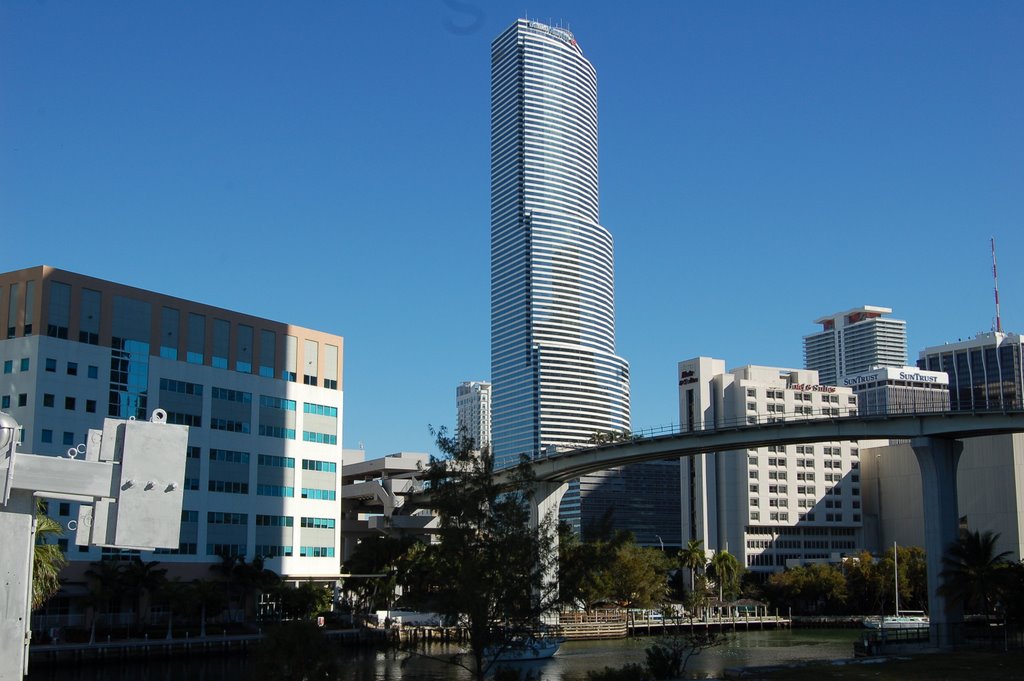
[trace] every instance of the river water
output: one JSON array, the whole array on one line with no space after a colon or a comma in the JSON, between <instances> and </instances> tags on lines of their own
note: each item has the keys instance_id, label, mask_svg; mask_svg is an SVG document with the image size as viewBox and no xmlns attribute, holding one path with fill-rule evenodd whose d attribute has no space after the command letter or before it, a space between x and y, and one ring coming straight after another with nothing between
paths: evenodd
<instances>
[{"instance_id":1,"label":"river water","mask_svg":"<svg viewBox=\"0 0 1024 681\"><path fill-rule=\"evenodd\" d=\"M727 644L707 650L692 658L687 668L687 677L694 679L719 679L725 668L769 665L808 660L825 660L853 657L853 643L861 632L849 629L797 629L793 630L742 632L731 634ZM244 654L167 660L138 661L97 664L89 663L67 668L36 667L27 678L31 681L233 681L248 678L248 662ZM539 670L544 681L586 681L587 671L620 666L631 662L644 663L644 649L655 641L654 637L605 641L574 641L564 643L556 656L546 661L522 663L525 668ZM350 649L342 654L343 671L336 681L466 681L470 675L454 667L430 659L415 657L403 663L406 654L366 649ZM432 652L443 653L444 649L437 647Z\"/></svg>"}]
</instances>

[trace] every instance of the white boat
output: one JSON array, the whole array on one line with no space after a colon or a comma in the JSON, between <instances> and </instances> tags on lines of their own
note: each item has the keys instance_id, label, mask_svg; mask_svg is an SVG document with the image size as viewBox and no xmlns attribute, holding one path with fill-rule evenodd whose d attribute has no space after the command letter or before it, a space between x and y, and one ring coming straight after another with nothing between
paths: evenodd
<instances>
[{"instance_id":1,"label":"white boat","mask_svg":"<svg viewBox=\"0 0 1024 681\"><path fill-rule=\"evenodd\" d=\"M516 636L502 644L489 647L485 651L485 657L492 660L501 662L538 660L550 658L557 652L564 638L544 635Z\"/></svg>"},{"instance_id":2,"label":"white boat","mask_svg":"<svg viewBox=\"0 0 1024 681\"><path fill-rule=\"evenodd\" d=\"M926 629L930 627L930 618L922 611L905 611L901 614L899 603L898 552L896 544L894 542L894 572L895 594L895 616L886 616L865 618L863 624L866 628L878 630L913 630Z\"/></svg>"},{"instance_id":3,"label":"white boat","mask_svg":"<svg viewBox=\"0 0 1024 681\"><path fill-rule=\"evenodd\" d=\"M864 620L864 627L871 629L890 630L925 629L929 628L930 624L929 617L922 612L918 611L903 611L909 614L899 614L894 616L882 617L872 617Z\"/></svg>"}]
</instances>

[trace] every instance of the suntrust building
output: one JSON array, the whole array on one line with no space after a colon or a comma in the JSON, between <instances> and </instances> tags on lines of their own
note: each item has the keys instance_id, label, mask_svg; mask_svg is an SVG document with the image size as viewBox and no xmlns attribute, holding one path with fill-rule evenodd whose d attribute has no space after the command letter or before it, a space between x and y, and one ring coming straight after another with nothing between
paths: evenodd
<instances>
[{"instance_id":1,"label":"suntrust building","mask_svg":"<svg viewBox=\"0 0 1024 681\"><path fill-rule=\"evenodd\" d=\"M915 367L885 367L842 377L839 382L841 386L850 388L857 397L858 408L862 415L946 411L950 407L948 375L944 372L923 370Z\"/></svg>"}]
</instances>

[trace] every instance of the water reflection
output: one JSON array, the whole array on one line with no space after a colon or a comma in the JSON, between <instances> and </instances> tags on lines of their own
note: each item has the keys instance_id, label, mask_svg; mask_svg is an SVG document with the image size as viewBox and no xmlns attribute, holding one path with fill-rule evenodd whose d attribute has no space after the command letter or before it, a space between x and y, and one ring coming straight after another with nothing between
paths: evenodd
<instances>
[{"instance_id":1,"label":"water reflection","mask_svg":"<svg viewBox=\"0 0 1024 681\"><path fill-rule=\"evenodd\" d=\"M838 659L852 657L853 643L859 632L855 630L797 630L737 633L732 637L727 645L705 651L691 660L688 669L689 678L701 679L720 678L723 670L730 667L767 665L806 660ZM84 663L61 668L35 666L28 677L28 681L233 681L249 677L248 659L241 654L144 661L115 661L104 664ZM469 681L470 675L463 670L430 658L374 649L345 649L340 653L342 672L337 681ZM587 671L621 666L631 662L643 663L645 649L654 639L642 638L611 641L578 641L564 644L556 657L541 662L521 663L529 668L540 670L544 681L586 681ZM429 651L438 656L450 654L453 650L438 646Z\"/></svg>"}]
</instances>

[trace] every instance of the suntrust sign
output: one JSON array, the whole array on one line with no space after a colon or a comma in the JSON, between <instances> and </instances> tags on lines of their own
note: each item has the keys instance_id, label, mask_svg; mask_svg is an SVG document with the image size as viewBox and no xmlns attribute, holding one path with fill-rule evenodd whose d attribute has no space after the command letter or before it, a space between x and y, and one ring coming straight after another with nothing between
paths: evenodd
<instances>
[{"instance_id":1,"label":"suntrust sign","mask_svg":"<svg viewBox=\"0 0 1024 681\"><path fill-rule=\"evenodd\" d=\"M894 368L890 367L870 371L865 373L842 377L841 384L848 387L855 387L877 382L886 383L892 381L899 381L941 385L948 385L948 373L923 370L912 367Z\"/></svg>"}]
</instances>

